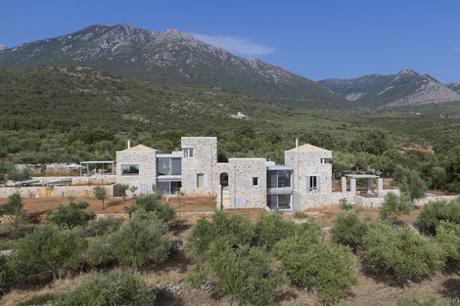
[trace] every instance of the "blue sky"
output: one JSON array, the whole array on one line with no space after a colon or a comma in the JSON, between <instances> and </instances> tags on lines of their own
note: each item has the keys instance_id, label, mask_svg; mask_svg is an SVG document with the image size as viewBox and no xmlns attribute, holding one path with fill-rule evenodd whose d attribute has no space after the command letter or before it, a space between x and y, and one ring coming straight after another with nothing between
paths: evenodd
<instances>
[{"instance_id":1,"label":"blue sky","mask_svg":"<svg viewBox=\"0 0 460 306\"><path fill-rule=\"evenodd\" d=\"M294 1L271 1L171 0L165 1L143 0L28 0L1 0L0 5L0 43L10 47L26 42L73 32L92 24L110 24L125 23L156 31L173 28L190 33L200 38L223 46L235 53L264 60L316 80L328 77L354 77L371 73L395 73L407 66L419 72L427 72L442 81L460 81L460 0L431 1L425 0L378 0Z\"/></svg>"}]
</instances>

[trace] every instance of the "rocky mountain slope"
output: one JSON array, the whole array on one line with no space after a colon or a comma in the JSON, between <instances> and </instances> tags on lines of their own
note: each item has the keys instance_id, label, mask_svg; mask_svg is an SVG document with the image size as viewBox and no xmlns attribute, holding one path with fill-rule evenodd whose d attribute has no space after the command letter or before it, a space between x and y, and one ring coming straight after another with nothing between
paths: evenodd
<instances>
[{"instance_id":1,"label":"rocky mountain slope","mask_svg":"<svg viewBox=\"0 0 460 306\"><path fill-rule=\"evenodd\" d=\"M282 68L259 61L236 56L223 49L205 43L185 33L174 30L167 30L160 32L154 32L125 25L94 25L75 33L25 44L12 48L8 48L0 51L0 68L28 68L49 65L73 64L94 66L111 74L135 79L151 81L167 85L180 84L218 87L244 94L263 100L283 104L321 108L337 108L348 107L348 101L324 89L313 81L290 72Z\"/></svg>"},{"instance_id":2,"label":"rocky mountain slope","mask_svg":"<svg viewBox=\"0 0 460 306\"><path fill-rule=\"evenodd\" d=\"M317 82L322 86L328 89L332 92L344 97L355 105L361 107L373 109L385 109L399 107L416 106L430 104L440 104L460 101L460 94L454 90L455 85L446 86L427 74L421 74L409 69L405 69L394 75L368 75L353 79L328 79Z\"/></svg>"},{"instance_id":3,"label":"rocky mountain slope","mask_svg":"<svg viewBox=\"0 0 460 306\"><path fill-rule=\"evenodd\" d=\"M446 84L445 85L445 86L456 92L460 94L460 83L456 82L451 82Z\"/></svg>"}]
</instances>

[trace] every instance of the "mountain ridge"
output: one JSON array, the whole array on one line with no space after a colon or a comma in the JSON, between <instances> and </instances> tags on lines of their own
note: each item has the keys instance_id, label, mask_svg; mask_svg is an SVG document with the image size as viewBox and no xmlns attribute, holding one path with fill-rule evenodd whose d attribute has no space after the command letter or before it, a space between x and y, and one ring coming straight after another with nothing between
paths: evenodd
<instances>
[{"instance_id":1,"label":"mountain ridge","mask_svg":"<svg viewBox=\"0 0 460 306\"><path fill-rule=\"evenodd\" d=\"M217 87L273 102L290 105L323 108L345 108L349 106L347 100L326 90L311 80L274 65L258 60L248 59L234 55L222 48L205 43L186 33L171 29L158 32L141 29L125 24L119 25L93 25L73 33L36 41L5 49L0 51L0 67L5 68L27 69L45 65L66 65L70 64L94 66L110 74L169 85L181 84Z\"/></svg>"}]
</instances>

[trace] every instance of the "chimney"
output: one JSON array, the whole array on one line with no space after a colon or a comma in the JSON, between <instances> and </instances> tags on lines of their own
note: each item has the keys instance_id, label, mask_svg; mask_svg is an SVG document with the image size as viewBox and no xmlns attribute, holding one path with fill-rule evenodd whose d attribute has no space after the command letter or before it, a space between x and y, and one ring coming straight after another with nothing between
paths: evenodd
<instances>
[{"instance_id":1,"label":"chimney","mask_svg":"<svg viewBox=\"0 0 460 306\"><path fill-rule=\"evenodd\" d=\"M131 141L129 138L127 142L127 147L128 149L131 148Z\"/></svg>"}]
</instances>

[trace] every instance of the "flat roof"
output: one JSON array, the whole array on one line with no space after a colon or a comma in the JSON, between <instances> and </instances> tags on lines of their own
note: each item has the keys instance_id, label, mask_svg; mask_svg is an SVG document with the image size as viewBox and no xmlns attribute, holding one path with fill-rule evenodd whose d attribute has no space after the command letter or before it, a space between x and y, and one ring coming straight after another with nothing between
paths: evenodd
<instances>
[{"instance_id":1,"label":"flat roof","mask_svg":"<svg viewBox=\"0 0 460 306\"><path fill-rule=\"evenodd\" d=\"M370 174L347 174L344 176L357 179L366 178L377 178L381 177L376 175Z\"/></svg>"},{"instance_id":2,"label":"flat roof","mask_svg":"<svg viewBox=\"0 0 460 306\"><path fill-rule=\"evenodd\" d=\"M104 164L115 163L115 161L81 161L80 164Z\"/></svg>"},{"instance_id":3,"label":"flat roof","mask_svg":"<svg viewBox=\"0 0 460 306\"><path fill-rule=\"evenodd\" d=\"M269 165L268 167L267 165L267 170L293 170L293 168L289 166L283 165Z\"/></svg>"}]
</instances>

